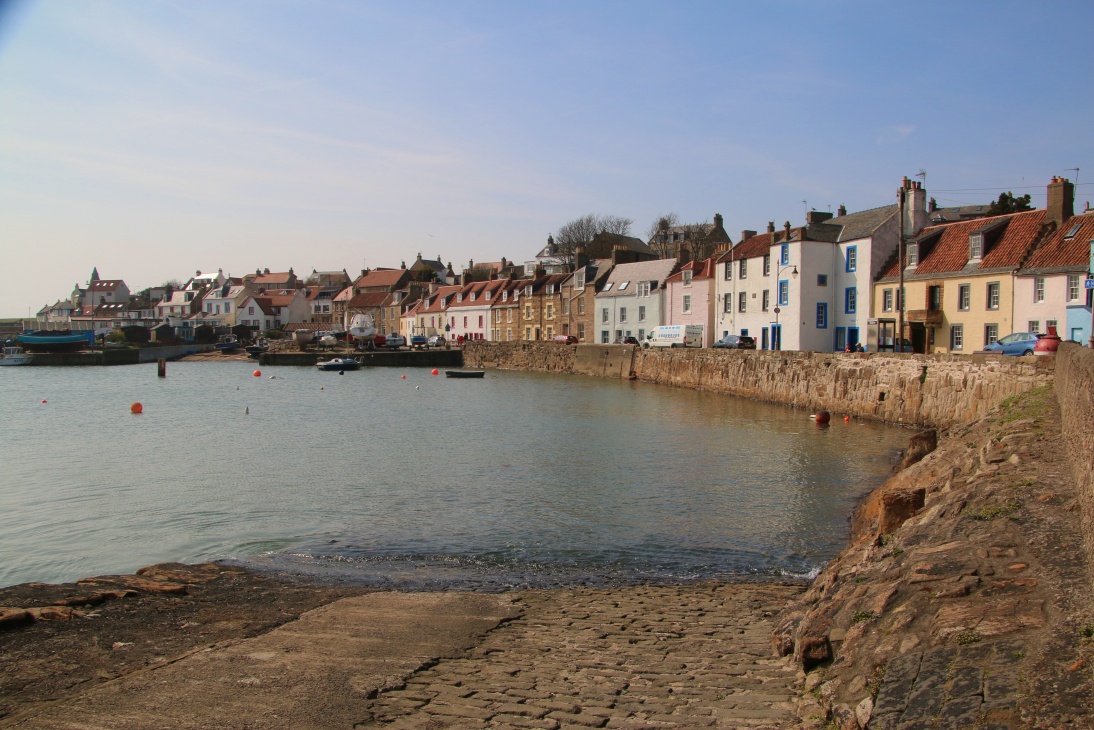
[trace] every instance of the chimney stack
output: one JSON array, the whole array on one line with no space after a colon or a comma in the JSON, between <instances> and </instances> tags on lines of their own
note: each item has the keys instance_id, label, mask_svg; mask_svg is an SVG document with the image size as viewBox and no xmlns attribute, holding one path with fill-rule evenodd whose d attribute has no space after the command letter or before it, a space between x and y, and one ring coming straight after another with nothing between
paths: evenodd
<instances>
[{"instance_id":1,"label":"chimney stack","mask_svg":"<svg viewBox=\"0 0 1094 730\"><path fill-rule=\"evenodd\" d=\"M715 227L719 229L723 228L723 216L717 212L714 216L714 223Z\"/></svg>"},{"instance_id":2,"label":"chimney stack","mask_svg":"<svg viewBox=\"0 0 1094 730\"><path fill-rule=\"evenodd\" d=\"M773 221L769 221L767 229L768 234L769 233L774 233L775 231L775 226Z\"/></svg>"},{"instance_id":3,"label":"chimney stack","mask_svg":"<svg viewBox=\"0 0 1094 730\"><path fill-rule=\"evenodd\" d=\"M841 204L838 208L837 217L842 217L847 215L847 211L846 206Z\"/></svg>"},{"instance_id":4,"label":"chimney stack","mask_svg":"<svg viewBox=\"0 0 1094 730\"><path fill-rule=\"evenodd\" d=\"M583 269L588 263L585 246L583 245L576 246L575 255L575 269Z\"/></svg>"},{"instance_id":5,"label":"chimney stack","mask_svg":"<svg viewBox=\"0 0 1094 730\"><path fill-rule=\"evenodd\" d=\"M1045 219L1045 223L1051 222L1056 224L1057 228L1074 215L1074 185L1066 178L1054 176L1047 190L1048 194Z\"/></svg>"},{"instance_id":6,"label":"chimney stack","mask_svg":"<svg viewBox=\"0 0 1094 730\"><path fill-rule=\"evenodd\" d=\"M790 239L791 225L789 221L784 222L784 242L789 242Z\"/></svg>"},{"instance_id":7,"label":"chimney stack","mask_svg":"<svg viewBox=\"0 0 1094 730\"><path fill-rule=\"evenodd\" d=\"M757 232L753 230L741 230L741 243L757 235Z\"/></svg>"},{"instance_id":8,"label":"chimney stack","mask_svg":"<svg viewBox=\"0 0 1094 730\"><path fill-rule=\"evenodd\" d=\"M806 221L807 224L819 224L832 218L833 214L829 212L813 211L807 212Z\"/></svg>"}]
</instances>

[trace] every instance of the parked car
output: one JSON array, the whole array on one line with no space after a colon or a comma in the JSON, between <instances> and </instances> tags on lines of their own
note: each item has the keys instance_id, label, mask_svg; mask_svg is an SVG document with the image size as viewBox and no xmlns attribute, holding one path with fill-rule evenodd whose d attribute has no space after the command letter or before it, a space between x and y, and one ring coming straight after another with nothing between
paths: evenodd
<instances>
[{"instance_id":1,"label":"parked car","mask_svg":"<svg viewBox=\"0 0 1094 730\"><path fill-rule=\"evenodd\" d=\"M576 344L578 340L575 336L567 334L558 334L560 335L555 335L552 339L553 342L564 344Z\"/></svg>"},{"instance_id":2,"label":"parked car","mask_svg":"<svg viewBox=\"0 0 1094 730\"><path fill-rule=\"evenodd\" d=\"M640 345L639 340L634 336L627 336L621 339L622 344L633 345Z\"/></svg>"},{"instance_id":3,"label":"parked car","mask_svg":"<svg viewBox=\"0 0 1094 730\"><path fill-rule=\"evenodd\" d=\"M423 335L411 335L409 342L410 348L418 349L426 347L428 343L428 338Z\"/></svg>"},{"instance_id":4,"label":"parked car","mask_svg":"<svg viewBox=\"0 0 1094 730\"><path fill-rule=\"evenodd\" d=\"M390 349L398 349L407 345L407 340L403 335L395 333L387 336L386 341L386 346Z\"/></svg>"},{"instance_id":5,"label":"parked car","mask_svg":"<svg viewBox=\"0 0 1094 730\"><path fill-rule=\"evenodd\" d=\"M429 337L427 342L427 346L431 348L437 348L444 347L446 343L445 336L438 334L436 334Z\"/></svg>"},{"instance_id":6,"label":"parked car","mask_svg":"<svg viewBox=\"0 0 1094 730\"><path fill-rule=\"evenodd\" d=\"M1008 335L999 339L995 342L984 347L984 352L996 352L1006 355L1017 356L1032 355L1037 341L1040 337L1038 333L1020 332Z\"/></svg>"},{"instance_id":7,"label":"parked car","mask_svg":"<svg viewBox=\"0 0 1094 730\"><path fill-rule=\"evenodd\" d=\"M756 349L756 343L754 338L750 336L741 336L729 334L724 336L712 345L715 348L738 349Z\"/></svg>"}]
</instances>

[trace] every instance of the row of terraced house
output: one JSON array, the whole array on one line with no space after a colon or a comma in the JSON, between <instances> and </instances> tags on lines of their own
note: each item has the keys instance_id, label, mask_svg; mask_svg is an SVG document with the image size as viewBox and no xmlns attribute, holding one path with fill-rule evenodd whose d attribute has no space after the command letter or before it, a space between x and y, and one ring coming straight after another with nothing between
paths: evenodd
<instances>
[{"instance_id":1,"label":"row of terraced house","mask_svg":"<svg viewBox=\"0 0 1094 730\"><path fill-rule=\"evenodd\" d=\"M802 226L768 224L766 232L744 231L734 244L719 215L695 237L671 228L657 242L603 232L567 259L552 241L521 265L511 261L471 263L458 274L438 259L418 258L410 267L367 269L354 278L344 271L316 272L300 279L292 272L259 271L241 278L199 272L174 292L149 290L134 298L120 280L100 280L96 271L87 287L38 313L41 326L100 330L135 322L191 330L203 324L215 327L247 326L259 330L345 330L357 314L371 315L381 332L408 336L441 334L450 340L537 341L567 335L583 343L614 343L633 336L640 340L658 324L703 324L705 347L724 334L752 335L761 349L843 351L861 342L868 351L893 349L903 318L904 335L916 353L973 352L1012 332L1057 330L1062 338L1086 342L1090 339L1094 212L1074 213L1074 184L1057 177L1048 185L1046 208L991 216L984 205L939 209L920 184L905 178L897 192L898 202L860 212L808 213Z\"/></svg>"}]
</instances>

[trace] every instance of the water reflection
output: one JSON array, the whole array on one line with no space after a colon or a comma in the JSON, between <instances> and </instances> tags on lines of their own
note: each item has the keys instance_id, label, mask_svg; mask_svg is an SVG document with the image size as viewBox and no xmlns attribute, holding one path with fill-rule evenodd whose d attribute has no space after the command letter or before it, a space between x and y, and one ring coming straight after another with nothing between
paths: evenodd
<instances>
[{"instance_id":1,"label":"water reflection","mask_svg":"<svg viewBox=\"0 0 1094 730\"><path fill-rule=\"evenodd\" d=\"M254 378L247 363L177 363L159 380L153 367L4 369L0 400L9 417L0 422L5 461L0 487L0 583L71 579L102 572L126 571L159 560L234 558L248 563L392 585L495 587L509 585L717 578L810 572L837 552L846 537L846 516L861 493L883 480L907 433L875 424L841 423L821 430L799 411L701 392L590 378L492 371L483 381L435 379L427 369L368 369L338 377L308 369L277 369L277 379ZM127 412L134 399L145 404L141 417Z\"/></svg>"}]
</instances>

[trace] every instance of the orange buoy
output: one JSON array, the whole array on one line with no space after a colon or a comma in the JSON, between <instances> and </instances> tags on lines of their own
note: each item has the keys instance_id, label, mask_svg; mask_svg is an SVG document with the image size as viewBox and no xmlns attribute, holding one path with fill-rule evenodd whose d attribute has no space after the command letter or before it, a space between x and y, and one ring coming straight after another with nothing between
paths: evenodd
<instances>
[{"instance_id":1,"label":"orange buoy","mask_svg":"<svg viewBox=\"0 0 1094 730\"><path fill-rule=\"evenodd\" d=\"M828 424L830 420L830 413L825 410L821 410L815 415L815 419L816 423L821 424Z\"/></svg>"},{"instance_id":2,"label":"orange buoy","mask_svg":"<svg viewBox=\"0 0 1094 730\"><path fill-rule=\"evenodd\" d=\"M434 369L431 371L431 375L435 376L439 374L439 370L438 369Z\"/></svg>"},{"instance_id":3,"label":"orange buoy","mask_svg":"<svg viewBox=\"0 0 1094 730\"><path fill-rule=\"evenodd\" d=\"M844 422L849 422L850 420L850 419L849 415L845 415L844 418Z\"/></svg>"},{"instance_id":4,"label":"orange buoy","mask_svg":"<svg viewBox=\"0 0 1094 730\"><path fill-rule=\"evenodd\" d=\"M40 401L42 404L46 404L48 400L44 399Z\"/></svg>"},{"instance_id":5,"label":"orange buoy","mask_svg":"<svg viewBox=\"0 0 1094 730\"><path fill-rule=\"evenodd\" d=\"M406 379L406 375L404 373L401 377L401 379L405 380Z\"/></svg>"},{"instance_id":6,"label":"orange buoy","mask_svg":"<svg viewBox=\"0 0 1094 730\"><path fill-rule=\"evenodd\" d=\"M131 413L135 414L139 414L143 412L143 405L139 402L135 402L131 404L130 409Z\"/></svg>"},{"instance_id":7,"label":"orange buoy","mask_svg":"<svg viewBox=\"0 0 1094 730\"><path fill-rule=\"evenodd\" d=\"M253 372L253 376L256 377L261 377L262 374L260 370L256 370Z\"/></svg>"}]
</instances>

